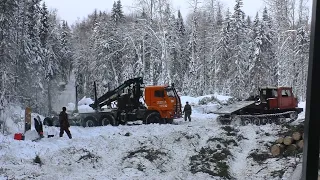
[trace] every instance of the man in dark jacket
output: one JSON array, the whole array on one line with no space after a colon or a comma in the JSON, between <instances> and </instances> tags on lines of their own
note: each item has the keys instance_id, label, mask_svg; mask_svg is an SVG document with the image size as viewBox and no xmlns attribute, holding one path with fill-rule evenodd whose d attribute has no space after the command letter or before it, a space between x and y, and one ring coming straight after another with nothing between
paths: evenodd
<instances>
[{"instance_id":1,"label":"man in dark jacket","mask_svg":"<svg viewBox=\"0 0 320 180\"><path fill-rule=\"evenodd\" d=\"M65 131L70 139L72 139L72 138L69 128L70 126L68 120L68 114L66 112L66 107L63 107L62 110L59 115L60 129L60 137L62 137L64 133L64 131Z\"/></svg>"},{"instance_id":2,"label":"man in dark jacket","mask_svg":"<svg viewBox=\"0 0 320 180\"><path fill-rule=\"evenodd\" d=\"M186 122L188 117L189 121L191 121L191 117L192 111L191 107L187 101L186 104L184 107L183 113L185 114L184 118Z\"/></svg>"},{"instance_id":3,"label":"man in dark jacket","mask_svg":"<svg viewBox=\"0 0 320 180\"><path fill-rule=\"evenodd\" d=\"M35 119L34 117L34 124L35 128L38 133L38 134L40 137L41 138L45 137L43 135L43 125L39 116L38 115Z\"/></svg>"}]
</instances>

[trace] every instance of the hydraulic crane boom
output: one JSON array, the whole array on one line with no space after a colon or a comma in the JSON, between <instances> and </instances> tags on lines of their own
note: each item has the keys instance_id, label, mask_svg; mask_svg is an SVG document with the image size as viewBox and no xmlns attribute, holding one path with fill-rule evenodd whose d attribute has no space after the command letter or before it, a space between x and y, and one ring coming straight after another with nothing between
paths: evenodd
<instances>
[{"instance_id":1,"label":"hydraulic crane boom","mask_svg":"<svg viewBox=\"0 0 320 180\"><path fill-rule=\"evenodd\" d=\"M143 83L143 78L141 77L137 77L139 78L135 78L127 80L122 84L113 90L109 91L101 96L102 97L97 98L96 91L95 89L95 101L94 103L89 105L91 107L96 110L106 105L108 105L112 102L116 100L117 100L118 96L123 92L125 88L130 87L133 85L133 98L131 98L135 101L133 102L135 105L139 105L139 99L142 95L140 90Z\"/></svg>"}]
</instances>

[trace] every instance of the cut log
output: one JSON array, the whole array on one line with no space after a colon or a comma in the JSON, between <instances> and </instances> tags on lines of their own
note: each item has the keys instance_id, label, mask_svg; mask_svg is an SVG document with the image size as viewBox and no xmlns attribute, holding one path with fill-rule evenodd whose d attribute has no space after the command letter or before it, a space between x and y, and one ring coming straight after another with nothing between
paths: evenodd
<instances>
[{"instance_id":1,"label":"cut log","mask_svg":"<svg viewBox=\"0 0 320 180\"><path fill-rule=\"evenodd\" d=\"M294 132L292 135L293 140L297 141L301 139L301 133L299 132Z\"/></svg>"},{"instance_id":2,"label":"cut log","mask_svg":"<svg viewBox=\"0 0 320 180\"><path fill-rule=\"evenodd\" d=\"M286 145L288 145L292 144L293 140L293 138L289 136L287 136L284 138L284 142L282 142Z\"/></svg>"},{"instance_id":3,"label":"cut log","mask_svg":"<svg viewBox=\"0 0 320 180\"><path fill-rule=\"evenodd\" d=\"M277 139L276 142L278 144L282 144L284 140L284 139L285 138L281 137Z\"/></svg>"},{"instance_id":4,"label":"cut log","mask_svg":"<svg viewBox=\"0 0 320 180\"><path fill-rule=\"evenodd\" d=\"M273 156L277 156L281 154L282 152L283 154L284 148L285 146L282 144L276 144L272 146L271 149L271 153Z\"/></svg>"},{"instance_id":5,"label":"cut log","mask_svg":"<svg viewBox=\"0 0 320 180\"><path fill-rule=\"evenodd\" d=\"M291 152L292 152L296 150L297 150L297 145L296 144L292 144L288 146L287 145L286 151Z\"/></svg>"},{"instance_id":6,"label":"cut log","mask_svg":"<svg viewBox=\"0 0 320 180\"><path fill-rule=\"evenodd\" d=\"M298 141L296 144L298 147L298 148L302 149L304 145L304 144L303 140Z\"/></svg>"}]
</instances>

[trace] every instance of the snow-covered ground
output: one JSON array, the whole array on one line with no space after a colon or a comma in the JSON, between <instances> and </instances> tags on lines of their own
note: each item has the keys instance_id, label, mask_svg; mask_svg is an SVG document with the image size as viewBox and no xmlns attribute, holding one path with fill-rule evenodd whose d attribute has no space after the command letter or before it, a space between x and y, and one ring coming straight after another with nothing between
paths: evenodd
<instances>
[{"instance_id":1,"label":"snow-covered ground","mask_svg":"<svg viewBox=\"0 0 320 180\"><path fill-rule=\"evenodd\" d=\"M269 146L278 138L278 134L284 127L273 124L261 126L250 125L238 127L221 125L216 120L217 115L210 113L208 109L217 108L222 101L227 101L228 97L214 95L220 102L201 103L203 98L182 97L182 104L188 101L193 105L192 122L186 122L182 119L177 119L174 124L161 125L157 124L130 126L121 126L115 127L111 126L87 128L79 127L70 127L73 137L70 141L66 135L62 138L58 138L58 128L54 138L45 138L37 142L31 140L35 133L33 129L26 136L26 140L18 141L13 139L13 133L17 132L19 128L11 129L11 133L7 135L0 134L0 179L121 179L162 179L232 179L232 178L241 180L248 179L290 179L296 166L302 159L293 157L279 158L272 158L269 153ZM86 106L88 100L83 99L79 106ZM35 161L37 154L41 162ZM299 106L306 106L302 102ZM302 114L298 117L303 119Z\"/></svg>"}]
</instances>

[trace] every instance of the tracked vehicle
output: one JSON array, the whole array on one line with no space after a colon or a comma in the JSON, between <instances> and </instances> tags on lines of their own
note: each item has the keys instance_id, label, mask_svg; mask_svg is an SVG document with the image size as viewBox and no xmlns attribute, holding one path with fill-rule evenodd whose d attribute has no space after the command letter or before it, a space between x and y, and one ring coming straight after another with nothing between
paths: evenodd
<instances>
[{"instance_id":1,"label":"tracked vehicle","mask_svg":"<svg viewBox=\"0 0 320 180\"><path fill-rule=\"evenodd\" d=\"M242 125L253 124L259 125L263 124L272 123L280 124L286 122L289 117L291 122L298 118L298 114L304 110L298 107L298 103L297 99L293 94L291 87L272 87L268 86L259 88L259 95L250 98L246 100L237 102L221 108L214 112L214 113L219 115L217 119L219 121L223 124L237 123Z\"/></svg>"}]
</instances>

